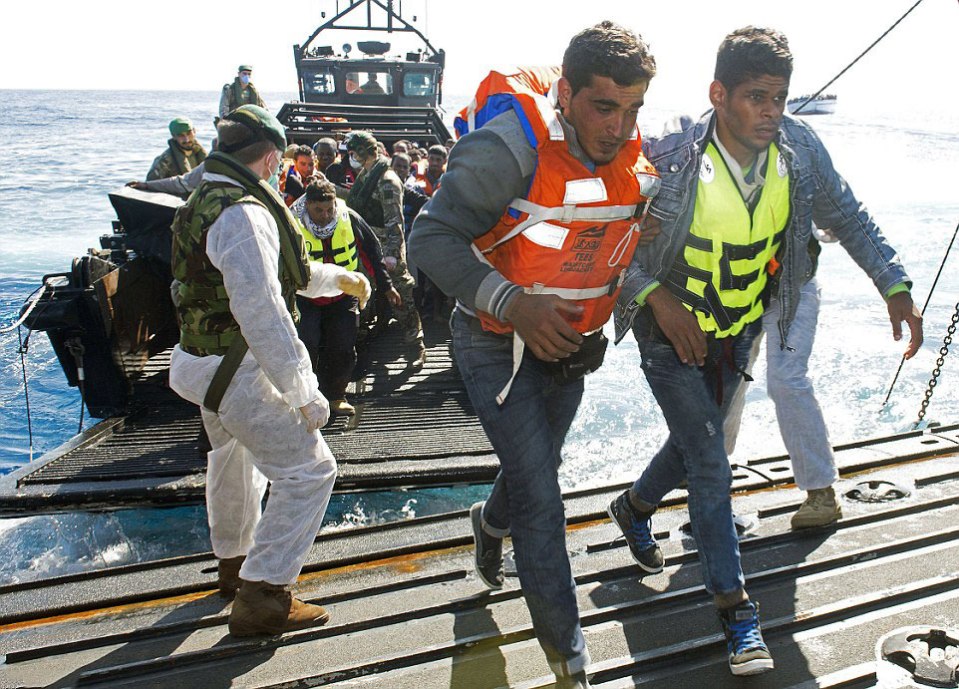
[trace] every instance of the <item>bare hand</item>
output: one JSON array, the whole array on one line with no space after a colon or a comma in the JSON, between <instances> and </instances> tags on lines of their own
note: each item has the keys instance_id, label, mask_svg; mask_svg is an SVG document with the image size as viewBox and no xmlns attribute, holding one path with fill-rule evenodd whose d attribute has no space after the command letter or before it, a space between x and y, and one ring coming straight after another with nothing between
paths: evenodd
<instances>
[{"instance_id":1,"label":"bare hand","mask_svg":"<svg viewBox=\"0 0 959 689\"><path fill-rule=\"evenodd\" d=\"M147 190L147 186L143 182L137 181L129 181L125 186L134 188L138 190L145 191Z\"/></svg>"},{"instance_id":2,"label":"bare hand","mask_svg":"<svg viewBox=\"0 0 959 689\"><path fill-rule=\"evenodd\" d=\"M535 356L542 361L554 362L567 357L578 350L583 337L568 323L579 319L584 311L582 306L554 295L520 293L511 300L504 315Z\"/></svg>"},{"instance_id":3,"label":"bare hand","mask_svg":"<svg viewBox=\"0 0 959 689\"><path fill-rule=\"evenodd\" d=\"M321 395L319 398L299 408L299 410L305 420L308 432L312 433L319 430L326 425L329 419L330 411L328 401Z\"/></svg>"},{"instance_id":4,"label":"bare hand","mask_svg":"<svg viewBox=\"0 0 959 689\"><path fill-rule=\"evenodd\" d=\"M383 260L387 268L387 270L391 272L395 270L398 263L396 258L391 256L386 256Z\"/></svg>"},{"instance_id":5,"label":"bare hand","mask_svg":"<svg viewBox=\"0 0 959 689\"><path fill-rule=\"evenodd\" d=\"M359 301L360 310L364 308L371 295L371 287L368 280L363 274L356 272L347 272L336 277L336 286L346 294L357 297Z\"/></svg>"},{"instance_id":6,"label":"bare hand","mask_svg":"<svg viewBox=\"0 0 959 689\"><path fill-rule=\"evenodd\" d=\"M910 359L917 353L923 341L922 317L909 292L899 292L890 297L887 301L887 308L895 342L902 339L902 321L906 322L910 331L910 342L904 354L905 359Z\"/></svg>"},{"instance_id":7,"label":"bare hand","mask_svg":"<svg viewBox=\"0 0 959 689\"><path fill-rule=\"evenodd\" d=\"M386 298L389 304L393 307L397 307L401 306L403 302L401 296L395 288L396 287L391 287L386 293Z\"/></svg>"},{"instance_id":8,"label":"bare hand","mask_svg":"<svg viewBox=\"0 0 959 689\"><path fill-rule=\"evenodd\" d=\"M699 367L705 363L706 349L706 337L695 315L684 306L682 302L664 287L657 287L646 297L646 303L652 308L653 314L659 327L672 344L680 360L685 364L695 363Z\"/></svg>"},{"instance_id":9,"label":"bare hand","mask_svg":"<svg viewBox=\"0 0 959 689\"><path fill-rule=\"evenodd\" d=\"M642 225L639 240L639 245L647 245L652 242L654 238L660 234L661 230L661 221L657 218L651 215L647 214L646 218Z\"/></svg>"}]
</instances>

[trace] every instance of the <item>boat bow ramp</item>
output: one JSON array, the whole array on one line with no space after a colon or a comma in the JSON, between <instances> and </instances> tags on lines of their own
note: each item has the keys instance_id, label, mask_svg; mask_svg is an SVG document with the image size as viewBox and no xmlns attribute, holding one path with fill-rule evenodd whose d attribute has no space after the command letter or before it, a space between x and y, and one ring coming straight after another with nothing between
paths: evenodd
<instances>
[{"instance_id":1,"label":"boat bow ramp","mask_svg":"<svg viewBox=\"0 0 959 689\"><path fill-rule=\"evenodd\" d=\"M956 686L959 633L959 426L839 447L843 518L834 528L794 533L788 520L804 496L793 484L787 458L756 459L736 469L733 502L736 513L752 520L755 529L740 541L749 592L761 605L765 636L777 664L773 672L753 678L733 678L727 671L725 646L710 598L703 586L695 545L687 534L686 493L671 493L653 521L667 560L664 573L643 577L604 510L622 484L566 493L567 537L584 631L593 660L589 674L594 687L855 689L878 686ZM551 675L536 643L517 579L509 575L504 590L489 593L473 572L469 514L457 512L318 535L296 589L301 597L327 605L333 615L329 625L270 638L233 639L226 628L229 605L215 593L216 562L209 553L0 587L0 686L259 687L470 688L551 686Z\"/></svg>"}]
</instances>

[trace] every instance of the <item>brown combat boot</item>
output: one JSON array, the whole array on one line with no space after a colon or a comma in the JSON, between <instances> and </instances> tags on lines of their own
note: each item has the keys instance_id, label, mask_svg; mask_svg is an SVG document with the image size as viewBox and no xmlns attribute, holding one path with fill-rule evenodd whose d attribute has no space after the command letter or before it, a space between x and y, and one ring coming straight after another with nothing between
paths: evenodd
<instances>
[{"instance_id":1,"label":"brown combat boot","mask_svg":"<svg viewBox=\"0 0 959 689\"><path fill-rule=\"evenodd\" d=\"M236 595L229 619L229 631L234 636L240 637L260 635L275 635L324 624L330 619L329 613L321 606L306 603L294 597L286 587L262 582L252 582L244 580Z\"/></svg>"},{"instance_id":2,"label":"brown combat boot","mask_svg":"<svg viewBox=\"0 0 959 689\"><path fill-rule=\"evenodd\" d=\"M228 600L232 600L240 586L241 580L239 576L239 572L242 565L245 560L245 556L239 556L232 558L218 559L218 583L219 595Z\"/></svg>"}]
</instances>

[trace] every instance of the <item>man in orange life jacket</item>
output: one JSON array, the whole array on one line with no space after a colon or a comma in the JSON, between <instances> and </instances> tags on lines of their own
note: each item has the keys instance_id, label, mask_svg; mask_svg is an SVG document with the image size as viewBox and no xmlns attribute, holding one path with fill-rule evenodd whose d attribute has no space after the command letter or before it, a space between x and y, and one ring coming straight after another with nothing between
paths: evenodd
<instances>
[{"instance_id":1,"label":"man in orange life jacket","mask_svg":"<svg viewBox=\"0 0 959 689\"><path fill-rule=\"evenodd\" d=\"M576 590L565 545L565 517L558 476L562 444L582 397L584 374L599 367L605 347L600 330L611 313L622 269L634 251L650 184L659 180L643 155L635 121L656 65L641 37L605 21L574 36L564 56L562 76L549 91L555 102L535 93L513 94L505 111L457 142L441 185L415 221L409 244L413 260L444 292L458 298L452 321L454 353L472 402L502 465L489 498L471 509L476 547L476 571L490 589L503 586L502 539L511 534L518 573L536 634L560 687L586 687L589 658L578 617Z\"/></svg>"}]
</instances>

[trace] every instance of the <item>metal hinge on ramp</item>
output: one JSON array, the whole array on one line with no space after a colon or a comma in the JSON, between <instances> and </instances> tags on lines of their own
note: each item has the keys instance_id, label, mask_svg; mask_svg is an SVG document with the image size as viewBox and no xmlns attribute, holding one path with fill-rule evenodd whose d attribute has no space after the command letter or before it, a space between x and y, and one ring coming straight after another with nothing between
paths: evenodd
<instances>
[{"instance_id":1,"label":"metal hinge on ramp","mask_svg":"<svg viewBox=\"0 0 959 689\"><path fill-rule=\"evenodd\" d=\"M958 687L957 670L959 663L959 631L929 627L910 627L897 630L884 637L879 644L879 663L890 663L905 671L918 686L953 688ZM880 672L876 675L881 679L884 673Z\"/></svg>"}]
</instances>

